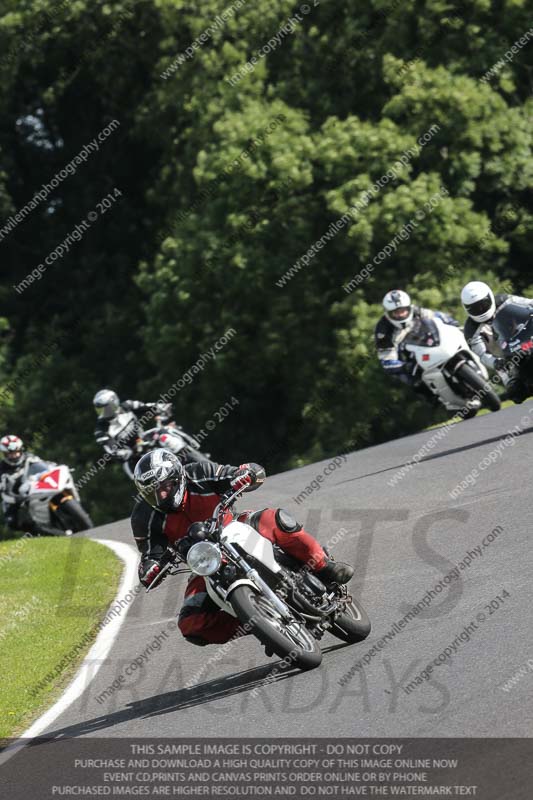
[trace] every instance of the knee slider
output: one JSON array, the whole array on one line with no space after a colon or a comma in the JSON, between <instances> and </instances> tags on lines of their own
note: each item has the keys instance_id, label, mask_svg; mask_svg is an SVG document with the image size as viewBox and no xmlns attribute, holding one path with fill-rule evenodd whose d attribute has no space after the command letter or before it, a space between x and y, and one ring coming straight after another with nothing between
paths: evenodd
<instances>
[{"instance_id":1,"label":"knee slider","mask_svg":"<svg viewBox=\"0 0 533 800\"><path fill-rule=\"evenodd\" d=\"M284 509L276 509L275 518L276 523L281 530L288 533L294 533L302 530L302 525L298 523L290 513Z\"/></svg>"}]
</instances>

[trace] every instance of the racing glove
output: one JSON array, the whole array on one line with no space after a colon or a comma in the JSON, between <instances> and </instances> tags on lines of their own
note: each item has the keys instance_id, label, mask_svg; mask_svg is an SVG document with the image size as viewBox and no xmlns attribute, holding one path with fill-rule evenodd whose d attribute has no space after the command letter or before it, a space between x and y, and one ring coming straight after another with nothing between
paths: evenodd
<instances>
[{"instance_id":1,"label":"racing glove","mask_svg":"<svg viewBox=\"0 0 533 800\"><path fill-rule=\"evenodd\" d=\"M266 475L264 468L256 463L253 462L240 465L230 482L233 490L237 491L244 488L245 491L250 491L256 489L264 482Z\"/></svg>"},{"instance_id":2,"label":"racing glove","mask_svg":"<svg viewBox=\"0 0 533 800\"><path fill-rule=\"evenodd\" d=\"M148 558L141 561L139 565L138 572L140 582L147 587L156 577L168 563L174 554L171 550L167 549L159 558ZM164 574L160 582L167 576Z\"/></svg>"},{"instance_id":3,"label":"racing glove","mask_svg":"<svg viewBox=\"0 0 533 800\"><path fill-rule=\"evenodd\" d=\"M150 409L154 412L169 421L172 417L172 411L173 411L171 403L165 403L161 401L157 401L153 403L147 403L146 407Z\"/></svg>"},{"instance_id":4,"label":"racing glove","mask_svg":"<svg viewBox=\"0 0 533 800\"><path fill-rule=\"evenodd\" d=\"M162 567L161 562L154 559L148 559L139 563L138 573L140 582L147 588L150 584L161 571Z\"/></svg>"}]
</instances>

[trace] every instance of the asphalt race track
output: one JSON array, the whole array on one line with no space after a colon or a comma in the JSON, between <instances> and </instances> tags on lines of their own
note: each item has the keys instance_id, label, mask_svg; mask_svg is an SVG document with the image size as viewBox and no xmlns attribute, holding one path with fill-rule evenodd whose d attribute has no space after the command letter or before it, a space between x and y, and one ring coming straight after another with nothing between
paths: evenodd
<instances>
[{"instance_id":1,"label":"asphalt race track","mask_svg":"<svg viewBox=\"0 0 533 800\"><path fill-rule=\"evenodd\" d=\"M322 640L325 652L321 668L312 672L280 671L269 676L279 659L267 659L260 644L250 636L233 643L222 653L219 646L199 648L185 642L174 626L186 578L182 575L166 580L158 590L135 597L111 654L83 695L43 735L50 737L209 737L220 736L531 737L533 725L531 698L533 672L530 668L508 692L501 687L533 657L531 618L532 531L531 492L533 465L533 400L523 405L458 424L427 448L425 458L394 485L387 483L438 431L431 431L351 454L299 504L293 500L331 463L326 461L269 478L262 489L248 497L251 508L279 505L292 511L323 544L335 539L334 555L357 565L352 587L365 606L374 625L370 637L362 644L347 647L329 635ZM492 539L423 610L369 657L363 671L353 667L401 618L489 535ZM456 644L456 652L407 694L403 688L473 622L478 626ZM127 520L92 531L90 537L132 541ZM140 668L127 669L158 636L161 645ZM479 475L453 500L448 494L475 469ZM96 698L117 680L118 689L99 702ZM523 430L517 437L507 436L517 425ZM76 597L66 598L75 614ZM352 677L339 683L352 669Z\"/></svg>"}]
</instances>

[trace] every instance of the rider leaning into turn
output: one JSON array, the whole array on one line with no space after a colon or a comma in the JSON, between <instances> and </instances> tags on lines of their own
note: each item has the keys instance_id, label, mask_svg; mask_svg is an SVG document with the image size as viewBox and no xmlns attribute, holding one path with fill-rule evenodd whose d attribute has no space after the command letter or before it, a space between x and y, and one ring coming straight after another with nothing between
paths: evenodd
<instances>
[{"instance_id":1,"label":"rider leaning into turn","mask_svg":"<svg viewBox=\"0 0 533 800\"><path fill-rule=\"evenodd\" d=\"M488 284L480 281L472 281L465 285L461 293L461 301L468 315L464 328L465 337L472 350L479 357L483 364L499 374L506 388L504 397L519 403L523 402L528 396L528 392L519 379L516 369L506 370L505 359L501 357L503 353L497 342L492 325L499 311L506 302L511 301L515 304L529 307L533 306L533 300L504 293L494 294Z\"/></svg>"},{"instance_id":2,"label":"rider leaning into turn","mask_svg":"<svg viewBox=\"0 0 533 800\"><path fill-rule=\"evenodd\" d=\"M97 392L93 400L93 404L98 418L94 434L98 444L102 445L106 453L123 462L130 461L130 465L133 470L138 457L134 452L137 437L142 434L142 417L145 415L151 419L156 413L169 415L172 407L168 404L159 402L147 403L135 400L127 400L121 403L118 396L113 390L103 389Z\"/></svg>"},{"instance_id":3,"label":"rider leaning into turn","mask_svg":"<svg viewBox=\"0 0 533 800\"><path fill-rule=\"evenodd\" d=\"M412 304L409 294L402 290L392 290L387 293L383 299L383 305L385 312L378 322L375 329L375 342L378 358L385 372L395 378L430 396L430 399L435 400L434 396L419 379L413 369L413 365L410 359L406 360L401 348L401 344L413 327L418 319L432 319L437 318L447 324L459 326L459 323L448 314L420 307Z\"/></svg>"},{"instance_id":4,"label":"rider leaning into turn","mask_svg":"<svg viewBox=\"0 0 533 800\"><path fill-rule=\"evenodd\" d=\"M239 467L203 462L185 466L169 451L162 449L145 454L137 464L134 477L139 494L131 516L132 529L141 557L139 568L139 579L146 587L157 576L166 562L165 551L169 543L179 542L178 551L183 558L193 542L188 534L191 524L204 521L212 516L222 494L229 490L253 490L262 484L265 478L265 470L255 463L244 464ZM330 560L318 542L284 509L265 508L259 511L247 511L239 513L237 518L248 523L263 536L283 549L286 553L304 563L326 583L346 584L353 575L353 570L349 565ZM208 596L204 577L194 575L188 581L183 605L179 613L178 625L183 635L189 642L200 645L226 642L236 633L240 623L236 618L221 610Z\"/></svg>"},{"instance_id":5,"label":"rider leaning into turn","mask_svg":"<svg viewBox=\"0 0 533 800\"><path fill-rule=\"evenodd\" d=\"M0 468L0 485L3 497L2 502L2 509L6 525L12 530L19 530L19 510L23 497L18 493L27 467L34 463L41 462L40 458L30 453L25 452L23 441L17 435L6 435L0 441L0 451L1 455Z\"/></svg>"}]
</instances>

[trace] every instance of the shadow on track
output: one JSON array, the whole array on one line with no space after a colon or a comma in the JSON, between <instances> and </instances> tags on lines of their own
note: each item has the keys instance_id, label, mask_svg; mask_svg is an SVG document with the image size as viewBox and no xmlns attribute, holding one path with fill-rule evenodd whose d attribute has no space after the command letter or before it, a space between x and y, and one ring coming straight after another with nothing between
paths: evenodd
<instances>
[{"instance_id":1,"label":"shadow on track","mask_svg":"<svg viewBox=\"0 0 533 800\"><path fill-rule=\"evenodd\" d=\"M466 445L450 449L420 458L418 462L408 461L401 464L392 466L344 480L332 485L336 486L370 477L388 472L388 471L399 470L411 464L420 464L441 458L458 453L463 452L503 440L511 434L508 431L502 434ZM514 435L515 439L519 437L533 432L533 426L521 431Z\"/></svg>"},{"instance_id":2,"label":"shadow on track","mask_svg":"<svg viewBox=\"0 0 533 800\"><path fill-rule=\"evenodd\" d=\"M146 719L191 708L256 689L260 690L262 686L282 681L300 674L300 670L292 668L288 669L279 668L280 660L272 663L217 678L194 686L160 694L130 703L122 709L63 728L48 732L35 739L27 746L37 746L41 743L68 738L96 735L104 730L133 719ZM323 655L351 645L343 643L323 648Z\"/></svg>"}]
</instances>

